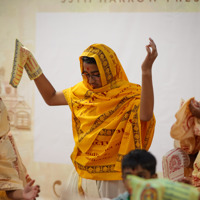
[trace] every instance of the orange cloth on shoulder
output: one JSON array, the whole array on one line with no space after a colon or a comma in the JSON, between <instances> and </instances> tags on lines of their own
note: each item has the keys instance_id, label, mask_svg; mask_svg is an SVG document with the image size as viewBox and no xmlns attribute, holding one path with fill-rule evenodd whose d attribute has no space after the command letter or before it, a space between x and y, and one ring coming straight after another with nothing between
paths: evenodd
<instances>
[{"instance_id":1,"label":"orange cloth on shoulder","mask_svg":"<svg viewBox=\"0 0 200 200\"><path fill-rule=\"evenodd\" d=\"M87 83L87 78L83 77L83 81L70 88L63 90L63 92L72 112L72 118L73 134L75 142L74 150L71 156L72 161L79 175L83 178L98 180L121 180L121 160L125 154L134 149L144 149L148 150L151 144L154 132L155 122L155 117L153 116L151 120L146 122L140 122L140 108L141 86L137 84L130 83L114 51L105 45L101 44L94 44L87 48L80 57L80 62L81 74L83 70L82 56L92 57L95 59L100 73L102 88L94 89Z\"/></svg>"}]
</instances>

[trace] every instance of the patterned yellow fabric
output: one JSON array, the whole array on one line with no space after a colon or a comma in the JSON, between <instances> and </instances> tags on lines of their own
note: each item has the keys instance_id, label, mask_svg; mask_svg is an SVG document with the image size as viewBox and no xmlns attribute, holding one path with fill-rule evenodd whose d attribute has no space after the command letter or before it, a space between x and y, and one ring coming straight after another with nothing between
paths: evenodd
<instances>
[{"instance_id":1,"label":"patterned yellow fabric","mask_svg":"<svg viewBox=\"0 0 200 200\"><path fill-rule=\"evenodd\" d=\"M70 88L63 90L63 92L72 112L72 116L73 134L75 142L75 146L71 158L76 169L79 175L84 178L98 180L121 180L121 161L124 155L133 149L149 149L151 144L154 132L155 120L154 116L149 122L140 122L140 104L141 88L139 85L130 83L115 53L108 46L101 44L94 44L87 48L80 57L80 62L81 74L83 71L82 60L82 56L86 56L95 58L101 77L102 87L94 90L87 82L87 78L83 77L83 81Z\"/></svg>"},{"instance_id":2,"label":"patterned yellow fabric","mask_svg":"<svg viewBox=\"0 0 200 200\"><path fill-rule=\"evenodd\" d=\"M18 85L21 79L23 72L24 67L28 75L31 80L35 79L41 75L42 73L42 71L36 60L30 51L20 43L20 41L16 39L15 47L15 51L14 56L13 65L10 82L11 85L16 88Z\"/></svg>"},{"instance_id":3,"label":"patterned yellow fabric","mask_svg":"<svg viewBox=\"0 0 200 200\"><path fill-rule=\"evenodd\" d=\"M148 200L146 199L153 200L198 200L199 198L199 191L194 187L190 185L182 183L176 182L166 179L144 179L136 176L130 175L128 176L129 188L129 192L131 195L131 200Z\"/></svg>"}]
</instances>

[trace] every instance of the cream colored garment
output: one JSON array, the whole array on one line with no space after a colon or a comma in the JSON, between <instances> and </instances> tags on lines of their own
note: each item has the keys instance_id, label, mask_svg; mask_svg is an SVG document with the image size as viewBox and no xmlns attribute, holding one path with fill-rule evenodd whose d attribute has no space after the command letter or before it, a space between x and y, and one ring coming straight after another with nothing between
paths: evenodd
<instances>
[{"instance_id":1,"label":"cream colored garment","mask_svg":"<svg viewBox=\"0 0 200 200\"><path fill-rule=\"evenodd\" d=\"M118 180L120 181L97 181L97 187L101 198L114 198L118 196L120 194L124 193L126 190L124 184L122 180Z\"/></svg>"},{"instance_id":2,"label":"cream colored garment","mask_svg":"<svg viewBox=\"0 0 200 200\"><path fill-rule=\"evenodd\" d=\"M3 137L0 142L0 189L3 190L8 190L23 189L23 184L22 180L19 179L19 174L17 170L14 168L16 168L17 160L15 151L11 142L8 135L7 135Z\"/></svg>"},{"instance_id":3,"label":"cream colored garment","mask_svg":"<svg viewBox=\"0 0 200 200\"><path fill-rule=\"evenodd\" d=\"M78 184L79 176L76 171L74 167L73 166L72 171L69 172L70 175L67 181L62 187L61 191L61 195L60 200L67 200L69 195L71 199L73 199L80 200L84 198L83 196L79 195L78 188ZM91 183L90 181L86 182L84 181L86 180L82 179L82 187L86 196L89 195L94 198L99 198L99 194L95 183L94 185L94 181L91 180Z\"/></svg>"},{"instance_id":4,"label":"cream colored garment","mask_svg":"<svg viewBox=\"0 0 200 200\"><path fill-rule=\"evenodd\" d=\"M198 119L191 114L189 107L190 101L194 98L190 98L190 99L183 103L179 110L178 111L175 116L176 117L176 121L173 125L171 129L171 137L178 141L180 148L186 152L188 154L192 154L197 153L200 149L200 119Z\"/></svg>"},{"instance_id":5,"label":"cream colored garment","mask_svg":"<svg viewBox=\"0 0 200 200\"><path fill-rule=\"evenodd\" d=\"M79 195L78 192L78 181L79 177L74 167L70 173L71 174L68 180L61 190L61 195L60 200L67 200L70 195L71 200L72 199L80 200L84 199L88 200L93 199L100 199L104 200L109 199L116 197L120 194L125 192L126 191L124 185L122 181L98 181L87 179L82 178L82 187L84 191L85 195L84 197Z\"/></svg>"},{"instance_id":6,"label":"cream colored garment","mask_svg":"<svg viewBox=\"0 0 200 200\"><path fill-rule=\"evenodd\" d=\"M200 153L197 152L199 152L200 148L200 119L197 118L192 115L189 108L190 101L195 98L191 98L185 102L183 102L179 110L175 115L177 120L175 124L172 126L171 131L171 137L175 139L176 143L175 144L185 151L188 154L193 154L198 153L198 155L194 163L193 168L192 177L193 185L198 186L200 186Z\"/></svg>"},{"instance_id":7,"label":"cream colored garment","mask_svg":"<svg viewBox=\"0 0 200 200\"><path fill-rule=\"evenodd\" d=\"M199 152L194 163L193 167L194 169L192 173L192 181L194 186L199 187L200 187L200 152Z\"/></svg>"},{"instance_id":8,"label":"cream colored garment","mask_svg":"<svg viewBox=\"0 0 200 200\"><path fill-rule=\"evenodd\" d=\"M0 99L0 137L4 136L5 135L9 132L10 128L9 120L7 110L1 98Z\"/></svg>"},{"instance_id":9,"label":"cream colored garment","mask_svg":"<svg viewBox=\"0 0 200 200\"><path fill-rule=\"evenodd\" d=\"M7 110L1 98L0 99L0 190L8 191L10 190L23 189L26 183L26 170L23 164L18 151L13 137L9 131L10 129L10 125ZM5 192L1 191L0 194L0 199L2 200L7 199Z\"/></svg>"},{"instance_id":10,"label":"cream colored garment","mask_svg":"<svg viewBox=\"0 0 200 200\"><path fill-rule=\"evenodd\" d=\"M180 148L176 148L167 152L163 157L162 161L163 173L163 177L171 180L176 181L184 177L184 168L188 166L190 163L190 159L188 155L181 149Z\"/></svg>"}]
</instances>

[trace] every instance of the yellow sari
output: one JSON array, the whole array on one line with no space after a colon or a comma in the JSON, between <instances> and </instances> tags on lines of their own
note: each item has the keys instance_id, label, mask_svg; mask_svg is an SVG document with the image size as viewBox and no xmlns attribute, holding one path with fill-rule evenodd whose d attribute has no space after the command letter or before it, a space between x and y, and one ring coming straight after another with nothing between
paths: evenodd
<instances>
[{"instance_id":1,"label":"yellow sari","mask_svg":"<svg viewBox=\"0 0 200 200\"><path fill-rule=\"evenodd\" d=\"M75 142L74 150L71 156L72 161L79 175L83 178L98 180L121 180L121 160L125 154L134 149L144 149L148 150L151 144L154 132L155 122L154 115L149 122L140 122L140 108L141 86L129 82L125 73L114 51L105 45L101 44L94 44L87 48L80 57L80 64L81 72L83 72L82 57L84 56L93 57L96 61L100 73L102 88L94 89L87 83L87 78L83 77L83 81L70 88L63 90L63 92L72 112L72 118L73 134Z\"/></svg>"}]
</instances>

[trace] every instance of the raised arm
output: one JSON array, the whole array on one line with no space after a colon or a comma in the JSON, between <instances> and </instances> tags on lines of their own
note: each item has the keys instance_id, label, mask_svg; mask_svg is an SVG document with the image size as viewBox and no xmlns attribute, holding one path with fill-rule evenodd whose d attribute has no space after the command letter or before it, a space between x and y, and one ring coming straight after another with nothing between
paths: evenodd
<instances>
[{"instance_id":1,"label":"raised arm","mask_svg":"<svg viewBox=\"0 0 200 200\"><path fill-rule=\"evenodd\" d=\"M44 75L41 69L36 60L30 51L25 47L24 47L20 41L16 39L15 48L14 59L10 82L11 85L16 88L18 85L21 79L23 73L24 67L30 79L35 81L35 83L44 100L47 104L52 106L55 105L68 105L67 101L64 96L65 95L61 92L56 92L56 91L52 85Z\"/></svg>"},{"instance_id":2,"label":"raised arm","mask_svg":"<svg viewBox=\"0 0 200 200\"><path fill-rule=\"evenodd\" d=\"M52 85L48 80L43 73L38 77L39 78L34 79L36 85L45 102L49 105L51 106L60 105L68 105L67 100L66 100L62 91L58 92L56 91Z\"/></svg>"},{"instance_id":3,"label":"raised arm","mask_svg":"<svg viewBox=\"0 0 200 200\"><path fill-rule=\"evenodd\" d=\"M148 121L152 118L153 114L154 104L154 96L152 78L152 66L158 54L157 51L156 46L154 42L150 37L149 39L149 43L146 47L147 53L147 55L141 66L142 72L142 89L141 94L140 113L140 120L143 121Z\"/></svg>"}]
</instances>

